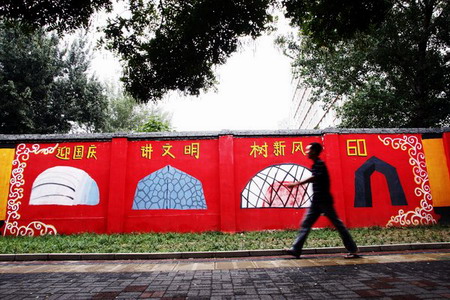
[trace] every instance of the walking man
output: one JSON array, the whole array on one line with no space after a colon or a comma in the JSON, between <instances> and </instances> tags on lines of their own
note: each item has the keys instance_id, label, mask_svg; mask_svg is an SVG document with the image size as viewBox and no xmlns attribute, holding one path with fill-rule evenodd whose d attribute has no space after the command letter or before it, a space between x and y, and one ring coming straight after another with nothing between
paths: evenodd
<instances>
[{"instance_id":1,"label":"walking man","mask_svg":"<svg viewBox=\"0 0 450 300\"><path fill-rule=\"evenodd\" d=\"M333 199L330 190L330 180L327 168L324 162L319 157L323 149L322 144L314 142L306 147L307 157L313 161L312 172L312 176L304 180L292 183L286 185L289 189L298 186L308 183L312 183L313 187L313 195L310 208L303 220L298 234L291 248L286 251L297 258L300 257L303 246L312 227L321 214L325 215L337 229L343 241L344 245L349 252L345 258L357 258L358 249L350 234L344 224L338 217L333 204Z\"/></svg>"}]
</instances>

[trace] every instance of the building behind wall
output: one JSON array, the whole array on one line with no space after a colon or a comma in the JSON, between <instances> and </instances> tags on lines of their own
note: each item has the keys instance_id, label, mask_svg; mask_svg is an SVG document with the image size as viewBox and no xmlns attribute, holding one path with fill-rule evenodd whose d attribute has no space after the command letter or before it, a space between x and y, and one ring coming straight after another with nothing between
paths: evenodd
<instances>
[{"instance_id":1,"label":"building behind wall","mask_svg":"<svg viewBox=\"0 0 450 300\"><path fill-rule=\"evenodd\" d=\"M322 129L330 127L336 127L340 122L339 118L337 117L335 109L329 107L324 110L324 104L321 100L311 104L310 100L312 93L312 89L303 86L300 79L295 79L295 80L289 118L289 128L294 129ZM338 104L343 100L336 98L333 104Z\"/></svg>"}]
</instances>

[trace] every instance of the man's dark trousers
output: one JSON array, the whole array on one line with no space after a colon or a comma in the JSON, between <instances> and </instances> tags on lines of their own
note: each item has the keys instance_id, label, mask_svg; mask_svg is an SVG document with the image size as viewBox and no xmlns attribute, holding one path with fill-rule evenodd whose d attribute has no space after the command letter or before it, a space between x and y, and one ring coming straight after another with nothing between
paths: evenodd
<instances>
[{"instance_id":1,"label":"man's dark trousers","mask_svg":"<svg viewBox=\"0 0 450 300\"><path fill-rule=\"evenodd\" d=\"M312 201L311 207L309 209L302 223L300 231L293 244L292 249L296 254L300 255L304 244L311 229L313 225L317 220L321 214L324 214L332 223L338 231L343 241L345 248L351 253L357 253L357 247L350 234L347 229L343 223L338 217L332 202L316 202Z\"/></svg>"}]
</instances>

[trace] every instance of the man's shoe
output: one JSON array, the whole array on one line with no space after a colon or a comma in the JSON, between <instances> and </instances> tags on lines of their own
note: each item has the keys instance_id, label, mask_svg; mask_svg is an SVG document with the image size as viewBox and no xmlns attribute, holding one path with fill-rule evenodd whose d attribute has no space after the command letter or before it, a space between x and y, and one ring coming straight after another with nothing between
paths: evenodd
<instances>
[{"instance_id":1,"label":"man's shoe","mask_svg":"<svg viewBox=\"0 0 450 300\"><path fill-rule=\"evenodd\" d=\"M299 259L301 254L299 252L292 248L288 249L285 249L286 253L293 256L298 259L298 257Z\"/></svg>"},{"instance_id":2,"label":"man's shoe","mask_svg":"<svg viewBox=\"0 0 450 300\"><path fill-rule=\"evenodd\" d=\"M343 257L346 259L352 259L361 258L361 256L356 253L349 253L345 256Z\"/></svg>"}]
</instances>

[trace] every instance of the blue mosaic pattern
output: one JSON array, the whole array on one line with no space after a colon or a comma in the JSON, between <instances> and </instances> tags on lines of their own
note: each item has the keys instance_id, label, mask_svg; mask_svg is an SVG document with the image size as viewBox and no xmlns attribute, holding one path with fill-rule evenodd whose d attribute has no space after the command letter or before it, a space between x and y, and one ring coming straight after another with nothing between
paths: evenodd
<instances>
[{"instance_id":1,"label":"blue mosaic pattern","mask_svg":"<svg viewBox=\"0 0 450 300\"><path fill-rule=\"evenodd\" d=\"M137 186L132 209L137 210L170 209L178 209L182 210L195 209L205 209L207 208L202 186L201 182L197 179L169 165L160 169L140 180Z\"/></svg>"}]
</instances>

